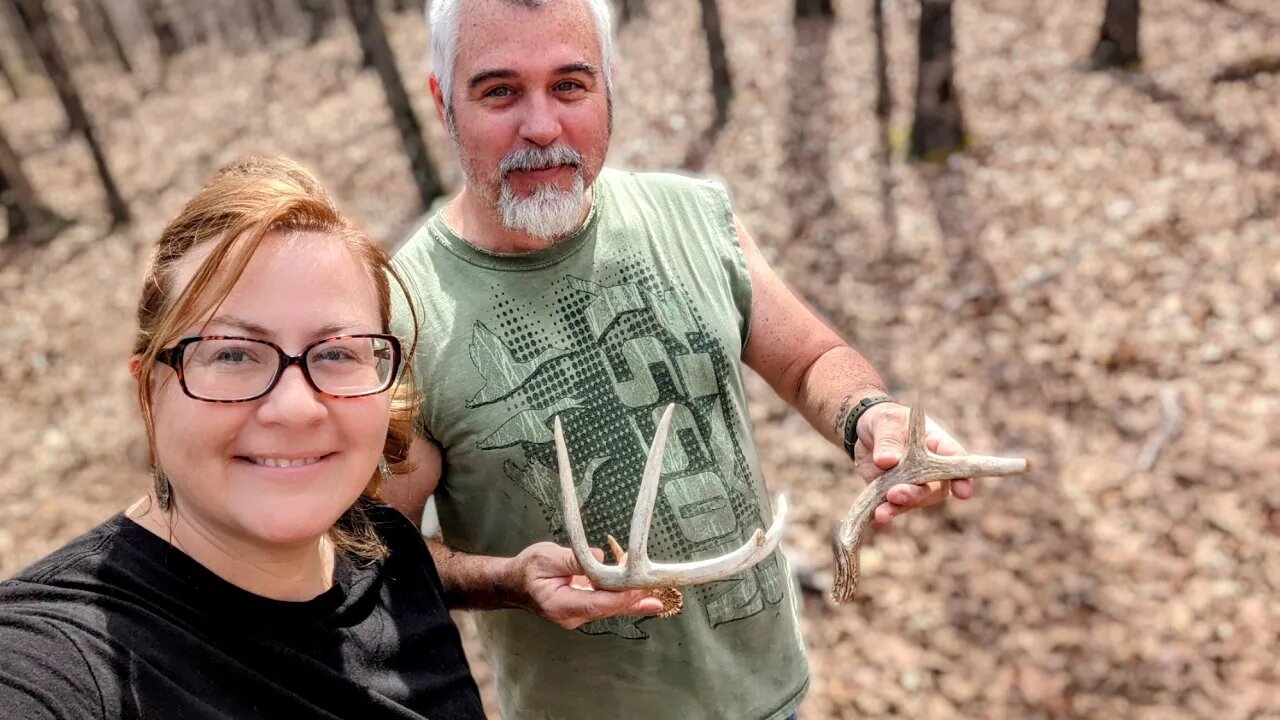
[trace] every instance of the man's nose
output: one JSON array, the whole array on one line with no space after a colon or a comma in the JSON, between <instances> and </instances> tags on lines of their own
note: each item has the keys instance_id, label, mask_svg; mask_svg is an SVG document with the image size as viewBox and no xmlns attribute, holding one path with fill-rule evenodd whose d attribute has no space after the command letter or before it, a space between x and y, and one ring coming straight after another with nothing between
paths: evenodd
<instances>
[{"instance_id":1,"label":"man's nose","mask_svg":"<svg viewBox=\"0 0 1280 720\"><path fill-rule=\"evenodd\" d=\"M562 135L562 128L555 101L544 94L534 93L528 98L526 111L521 128L521 138L543 148L552 145Z\"/></svg>"}]
</instances>

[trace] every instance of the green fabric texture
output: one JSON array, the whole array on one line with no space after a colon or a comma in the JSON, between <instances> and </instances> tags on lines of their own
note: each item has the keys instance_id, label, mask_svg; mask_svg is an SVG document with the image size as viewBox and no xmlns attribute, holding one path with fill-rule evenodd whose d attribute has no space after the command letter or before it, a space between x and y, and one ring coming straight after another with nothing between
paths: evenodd
<instances>
[{"instance_id":1,"label":"green fabric texture","mask_svg":"<svg viewBox=\"0 0 1280 720\"><path fill-rule=\"evenodd\" d=\"M563 525L552 425L554 416L562 421L588 538L600 548L610 533L625 546L643 465L659 419L669 402L677 404L648 549L653 560L675 562L715 556L737 547L773 519L747 416L740 361L750 322L751 288L726 192L719 183L663 174L638 174L606 169L595 183L593 209L580 232L543 250L518 256L484 252L455 235L436 213L397 253L396 265L411 281L419 314L420 344L413 361L424 399L420 430L443 445L447 467L435 495L445 542L465 552L509 557L539 540L569 544ZM781 552L730 580L684 588L685 610L675 618L612 618L568 632L527 611L509 610L474 614L499 683L503 716L508 720L596 718L731 718L735 720L786 718L796 709L808 685L808 672L797 620L798 599ZM402 305L396 329L410 336Z\"/></svg>"}]
</instances>

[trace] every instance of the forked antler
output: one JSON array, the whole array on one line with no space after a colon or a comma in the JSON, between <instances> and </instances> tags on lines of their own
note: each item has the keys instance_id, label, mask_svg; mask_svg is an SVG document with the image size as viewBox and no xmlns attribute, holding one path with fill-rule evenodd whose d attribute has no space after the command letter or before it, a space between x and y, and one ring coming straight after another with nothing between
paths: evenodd
<instances>
[{"instance_id":1,"label":"forked antler","mask_svg":"<svg viewBox=\"0 0 1280 720\"><path fill-rule=\"evenodd\" d=\"M617 565L605 565L592 555L583 526L567 450L559 417L554 419L554 434L562 493L563 515L572 550L594 587L607 590L670 588L705 583L730 577L755 565L773 552L779 543L788 510L785 496L777 495L773 522L767 533L758 528L741 547L721 557L678 563L656 563L650 560L647 551L648 536L655 508L665 448L675 405L669 405L659 422L643 473L630 529L625 560Z\"/></svg>"},{"instance_id":2,"label":"forked antler","mask_svg":"<svg viewBox=\"0 0 1280 720\"><path fill-rule=\"evenodd\" d=\"M930 452L924 444L926 414L918 401L910 410L906 448L898 464L877 478L859 494L844 520L835 531L833 539L836 573L831 595L833 601L839 604L848 603L856 594L859 577L859 555L864 533L877 507L884 502L891 487L901 484L921 485L935 481L968 478L1015 475L1029 471L1032 463L1027 459L969 455L959 456L943 456Z\"/></svg>"}]
</instances>

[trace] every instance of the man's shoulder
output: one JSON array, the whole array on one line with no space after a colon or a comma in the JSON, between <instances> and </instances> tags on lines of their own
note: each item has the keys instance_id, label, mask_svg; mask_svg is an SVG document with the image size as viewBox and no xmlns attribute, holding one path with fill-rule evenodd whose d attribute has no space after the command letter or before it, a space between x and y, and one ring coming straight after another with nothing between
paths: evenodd
<instances>
[{"instance_id":1,"label":"man's shoulder","mask_svg":"<svg viewBox=\"0 0 1280 720\"><path fill-rule=\"evenodd\" d=\"M717 190L723 187L723 183L712 178L702 177L671 171L633 171L606 167L601 171L600 180L612 188L643 190L647 192L700 194Z\"/></svg>"},{"instance_id":2,"label":"man's shoulder","mask_svg":"<svg viewBox=\"0 0 1280 720\"><path fill-rule=\"evenodd\" d=\"M434 218L441 212L442 204L437 204L429 211L420 217L415 225L392 245L389 253L395 261L402 261L409 255L416 251L418 252L430 242L430 234L429 227Z\"/></svg>"}]
</instances>

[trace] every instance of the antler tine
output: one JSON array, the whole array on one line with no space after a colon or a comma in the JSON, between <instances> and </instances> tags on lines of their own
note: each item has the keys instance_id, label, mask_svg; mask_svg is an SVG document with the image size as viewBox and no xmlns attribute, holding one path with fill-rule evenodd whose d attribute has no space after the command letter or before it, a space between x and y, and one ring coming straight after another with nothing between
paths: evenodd
<instances>
[{"instance_id":1,"label":"antler tine","mask_svg":"<svg viewBox=\"0 0 1280 720\"><path fill-rule=\"evenodd\" d=\"M858 495L844 520L834 533L833 548L836 564L836 577L831 593L832 600L839 604L849 602L856 595L859 576L859 554L864 534L877 507L885 501L890 488L899 484L920 485L935 481L975 477L1007 476L1028 472L1032 466L1027 459L984 456L941 456L929 451L924 442L926 416L921 402L917 401L910 411L908 426L908 442L897 465L877 478Z\"/></svg>"},{"instance_id":2,"label":"antler tine","mask_svg":"<svg viewBox=\"0 0 1280 720\"><path fill-rule=\"evenodd\" d=\"M781 540L788 511L787 499L780 493L775 500L776 509L773 521L768 531L757 529L747 541L730 553L718 557L681 563L654 563L647 557L647 541L655 509L665 447L668 440L674 405L667 408L659 422L646 464L633 517L625 562L611 566L598 562L591 553L583 526L562 429L558 416L554 422L554 433L561 484L564 521L574 555L595 587L607 590L672 588L724 579L750 568L772 553Z\"/></svg>"},{"instance_id":3,"label":"antler tine","mask_svg":"<svg viewBox=\"0 0 1280 720\"><path fill-rule=\"evenodd\" d=\"M680 563L649 563L629 581L628 587L672 587L705 583L728 578L754 566L774 551L780 542L789 510L785 496L780 494L775 498L776 509L774 519L768 531L757 528L746 542L729 553L713 558Z\"/></svg>"},{"instance_id":4,"label":"antler tine","mask_svg":"<svg viewBox=\"0 0 1280 720\"><path fill-rule=\"evenodd\" d=\"M554 419L554 434L563 506L563 517L571 548L576 558L588 576L594 581L597 574L607 570L607 566L600 562L592 555L583 525L567 449L559 416Z\"/></svg>"},{"instance_id":5,"label":"antler tine","mask_svg":"<svg viewBox=\"0 0 1280 720\"><path fill-rule=\"evenodd\" d=\"M641 481L632 520L628 542L627 564L636 563L642 567L649 561L647 550L648 537L656 504L659 483L662 472L664 455L675 405L670 403L665 410L657 426L653 442L650 448Z\"/></svg>"}]
</instances>

